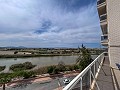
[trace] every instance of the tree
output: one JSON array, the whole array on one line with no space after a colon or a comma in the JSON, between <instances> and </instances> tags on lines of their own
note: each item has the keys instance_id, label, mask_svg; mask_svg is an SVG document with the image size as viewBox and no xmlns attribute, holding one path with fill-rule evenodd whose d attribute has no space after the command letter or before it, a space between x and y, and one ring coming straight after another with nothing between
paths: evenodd
<instances>
[{"instance_id":1,"label":"tree","mask_svg":"<svg viewBox=\"0 0 120 90\"><path fill-rule=\"evenodd\" d=\"M12 75L7 73L1 73L0 76L0 84L4 85L3 86L3 90L5 90L5 84L11 81L12 77Z\"/></svg>"},{"instance_id":2,"label":"tree","mask_svg":"<svg viewBox=\"0 0 120 90\"><path fill-rule=\"evenodd\" d=\"M52 74L54 70L56 67L57 66L48 66L47 69L47 73Z\"/></svg>"},{"instance_id":3,"label":"tree","mask_svg":"<svg viewBox=\"0 0 120 90\"><path fill-rule=\"evenodd\" d=\"M0 66L0 72L4 70L6 67L7 66Z\"/></svg>"},{"instance_id":4,"label":"tree","mask_svg":"<svg viewBox=\"0 0 120 90\"><path fill-rule=\"evenodd\" d=\"M18 52L19 51L14 51L14 54L17 54Z\"/></svg>"},{"instance_id":5,"label":"tree","mask_svg":"<svg viewBox=\"0 0 120 90\"><path fill-rule=\"evenodd\" d=\"M93 60L91 57L91 55L88 49L82 44L81 52L81 56L80 54L78 58L76 61L76 62L80 67L81 71L82 70L88 66Z\"/></svg>"},{"instance_id":6,"label":"tree","mask_svg":"<svg viewBox=\"0 0 120 90\"><path fill-rule=\"evenodd\" d=\"M61 71L59 72L65 71L65 63L62 61L60 61L57 66L59 71Z\"/></svg>"}]
</instances>

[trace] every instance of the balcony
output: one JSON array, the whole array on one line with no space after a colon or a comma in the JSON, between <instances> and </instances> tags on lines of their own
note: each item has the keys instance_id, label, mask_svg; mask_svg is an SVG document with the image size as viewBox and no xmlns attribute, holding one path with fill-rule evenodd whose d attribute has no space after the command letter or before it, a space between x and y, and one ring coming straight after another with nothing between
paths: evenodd
<instances>
[{"instance_id":1,"label":"balcony","mask_svg":"<svg viewBox=\"0 0 120 90\"><path fill-rule=\"evenodd\" d=\"M106 57L107 53L103 53L100 55L88 66L77 76L64 88L62 89L65 90L115 90L114 87L115 82L114 84L114 82L112 73L110 65L108 56L107 55Z\"/></svg>"},{"instance_id":2,"label":"balcony","mask_svg":"<svg viewBox=\"0 0 120 90\"><path fill-rule=\"evenodd\" d=\"M105 25L101 25L101 28L103 35L108 34L108 28L106 23Z\"/></svg>"},{"instance_id":3,"label":"balcony","mask_svg":"<svg viewBox=\"0 0 120 90\"><path fill-rule=\"evenodd\" d=\"M98 0L97 3L97 5L104 3L106 0Z\"/></svg>"},{"instance_id":4,"label":"balcony","mask_svg":"<svg viewBox=\"0 0 120 90\"><path fill-rule=\"evenodd\" d=\"M103 26L101 25L106 25L107 23L107 14L102 14L104 15L100 15L100 25Z\"/></svg>"},{"instance_id":5,"label":"balcony","mask_svg":"<svg viewBox=\"0 0 120 90\"><path fill-rule=\"evenodd\" d=\"M102 35L101 38L101 44L104 46L108 46L108 35L106 34L104 35Z\"/></svg>"},{"instance_id":6,"label":"balcony","mask_svg":"<svg viewBox=\"0 0 120 90\"><path fill-rule=\"evenodd\" d=\"M97 2L97 6L98 8L102 7L106 5L106 0L98 0Z\"/></svg>"},{"instance_id":7,"label":"balcony","mask_svg":"<svg viewBox=\"0 0 120 90\"><path fill-rule=\"evenodd\" d=\"M100 23L107 21L107 14L102 14L104 15L100 15Z\"/></svg>"}]
</instances>

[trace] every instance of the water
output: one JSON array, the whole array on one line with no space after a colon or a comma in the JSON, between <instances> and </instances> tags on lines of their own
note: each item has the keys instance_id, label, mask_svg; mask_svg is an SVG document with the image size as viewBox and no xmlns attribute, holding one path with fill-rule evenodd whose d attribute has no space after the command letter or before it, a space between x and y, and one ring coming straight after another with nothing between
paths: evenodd
<instances>
[{"instance_id":1,"label":"water","mask_svg":"<svg viewBox=\"0 0 120 90\"><path fill-rule=\"evenodd\" d=\"M33 62L31 63L38 66L36 67L41 67L46 66L58 64L58 62L62 61L66 64L73 64L75 63L77 58L79 57L77 56L55 56L53 57L38 57L22 58L16 58L18 59L10 58L1 58L0 61L0 66L6 65L6 67L5 71L9 71L9 66L13 65L14 64L28 62L26 61ZM48 82L48 81L44 83L39 82L35 83L27 82L22 83L17 86L13 87L9 87L9 89L7 86L6 90L53 90L59 86L58 83L58 79L54 79L52 81ZM62 84L64 79L64 77L60 78L59 79ZM92 56L92 58L94 59L98 56L96 55ZM74 77L70 77L68 78L72 80ZM0 90L2 90L2 88L0 88ZM63 86L65 84L61 85Z\"/></svg>"},{"instance_id":2,"label":"water","mask_svg":"<svg viewBox=\"0 0 120 90\"><path fill-rule=\"evenodd\" d=\"M6 70L5 68L4 72L8 72L9 71L9 67L14 64L22 63L26 62L30 62L34 65L38 65L37 66L36 68L43 67L43 66L56 65L61 61L62 61L66 64L74 64L75 63L78 56L51 56L53 57L50 56L48 57L34 57L24 58L20 58L14 59L16 58L0 58L0 66L2 66L6 65Z\"/></svg>"}]
</instances>

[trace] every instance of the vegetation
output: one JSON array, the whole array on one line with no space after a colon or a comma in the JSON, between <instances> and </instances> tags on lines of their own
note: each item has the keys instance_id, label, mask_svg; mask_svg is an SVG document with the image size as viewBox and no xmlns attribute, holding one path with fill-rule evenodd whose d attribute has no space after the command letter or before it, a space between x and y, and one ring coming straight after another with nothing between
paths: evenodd
<instances>
[{"instance_id":1,"label":"vegetation","mask_svg":"<svg viewBox=\"0 0 120 90\"><path fill-rule=\"evenodd\" d=\"M32 63L30 62L24 62L26 63L21 64L23 63L17 64L15 64L10 66L10 70L17 71L24 70L28 70L33 68L37 65L32 65Z\"/></svg>"},{"instance_id":2,"label":"vegetation","mask_svg":"<svg viewBox=\"0 0 120 90\"><path fill-rule=\"evenodd\" d=\"M61 72L66 70L65 63L62 61L60 61L57 66L58 70Z\"/></svg>"},{"instance_id":3,"label":"vegetation","mask_svg":"<svg viewBox=\"0 0 120 90\"><path fill-rule=\"evenodd\" d=\"M46 74L47 72L47 67L41 67L39 68L34 70L34 73L38 75L41 74Z\"/></svg>"},{"instance_id":4,"label":"vegetation","mask_svg":"<svg viewBox=\"0 0 120 90\"><path fill-rule=\"evenodd\" d=\"M1 73L0 76L0 84L4 85L3 86L3 90L5 90L5 84L9 83L12 79L18 77L16 78L23 77L25 79L32 77L35 75L33 71L18 71L20 72L8 73Z\"/></svg>"},{"instance_id":5,"label":"vegetation","mask_svg":"<svg viewBox=\"0 0 120 90\"><path fill-rule=\"evenodd\" d=\"M61 61L57 64L59 65L54 65L50 66L42 67L35 70L34 71L35 74L43 74L47 73L52 74L59 74L61 72L69 71L78 70L79 68L79 66L75 64L71 65L65 65L64 62Z\"/></svg>"},{"instance_id":6,"label":"vegetation","mask_svg":"<svg viewBox=\"0 0 120 90\"><path fill-rule=\"evenodd\" d=\"M17 78L22 77L25 79L35 76L35 73L32 71L20 71L12 73L13 77L19 77Z\"/></svg>"},{"instance_id":7,"label":"vegetation","mask_svg":"<svg viewBox=\"0 0 120 90\"><path fill-rule=\"evenodd\" d=\"M4 85L3 86L3 90L5 90L5 84L11 81L12 77L12 75L8 73L1 73L0 76L0 84Z\"/></svg>"},{"instance_id":8,"label":"vegetation","mask_svg":"<svg viewBox=\"0 0 120 90\"><path fill-rule=\"evenodd\" d=\"M91 55L88 49L84 48L86 47L82 45L81 51L81 55L79 57L76 61L76 62L79 66L81 70L82 70L88 66L93 60L91 57Z\"/></svg>"},{"instance_id":9,"label":"vegetation","mask_svg":"<svg viewBox=\"0 0 120 90\"><path fill-rule=\"evenodd\" d=\"M19 51L14 51L14 54L17 54L18 52Z\"/></svg>"},{"instance_id":10,"label":"vegetation","mask_svg":"<svg viewBox=\"0 0 120 90\"><path fill-rule=\"evenodd\" d=\"M52 74L56 74L58 73L58 71L55 73L54 72L55 69L57 69L57 67L53 65L54 66L48 66L47 69L47 73Z\"/></svg>"},{"instance_id":11,"label":"vegetation","mask_svg":"<svg viewBox=\"0 0 120 90\"><path fill-rule=\"evenodd\" d=\"M6 67L7 66L0 66L0 72L4 70Z\"/></svg>"}]
</instances>

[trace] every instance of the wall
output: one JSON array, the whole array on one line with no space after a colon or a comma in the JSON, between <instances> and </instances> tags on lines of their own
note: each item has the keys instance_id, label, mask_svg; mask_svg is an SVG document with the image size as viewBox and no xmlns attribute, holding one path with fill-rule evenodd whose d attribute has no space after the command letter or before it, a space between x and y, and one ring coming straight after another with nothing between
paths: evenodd
<instances>
[{"instance_id":1,"label":"wall","mask_svg":"<svg viewBox=\"0 0 120 90\"><path fill-rule=\"evenodd\" d=\"M115 64L116 63L120 63L120 0L106 0L107 2L107 14L108 26L108 30L109 44L109 52L110 62L112 67L117 68Z\"/></svg>"}]
</instances>

